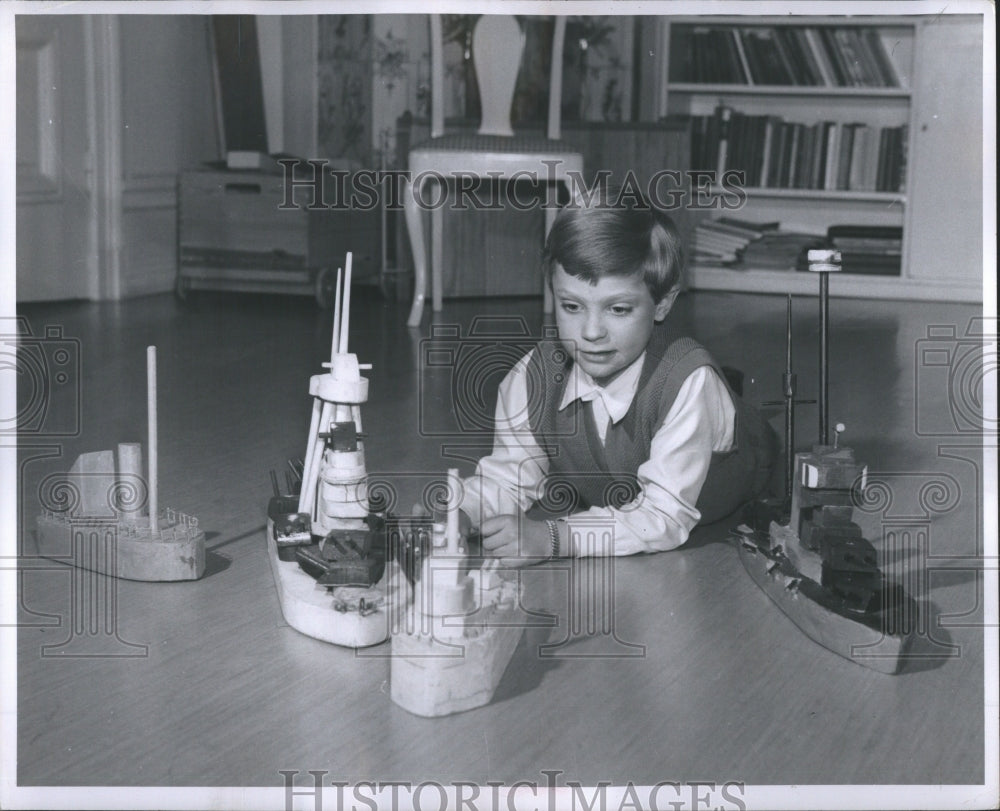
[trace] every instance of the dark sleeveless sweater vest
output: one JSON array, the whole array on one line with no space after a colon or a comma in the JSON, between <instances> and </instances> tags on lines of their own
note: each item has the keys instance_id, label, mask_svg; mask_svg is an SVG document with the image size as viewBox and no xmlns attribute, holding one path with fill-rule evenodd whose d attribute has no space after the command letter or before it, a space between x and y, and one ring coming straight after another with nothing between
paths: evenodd
<instances>
[{"instance_id":1,"label":"dark sleeveless sweater vest","mask_svg":"<svg viewBox=\"0 0 1000 811\"><path fill-rule=\"evenodd\" d=\"M706 349L690 338L669 339L666 329L658 325L649 341L634 400L622 421L609 424L603 447L588 405L577 399L563 410L558 410L573 361L557 344L541 343L531 354L528 370L530 412L529 424L536 440L549 457L549 470L540 500L533 509L535 515L565 515L594 506L623 507L641 493L636 474L639 466L649 458L652 437L662 424L686 378L697 368L710 365L725 383L725 377ZM776 435L753 408L732 392L725 384L737 410L733 450L713 453L707 477L696 504L703 524L718 520L762 493L767 485L778 447Z\"/></svg>"}]
</instances>

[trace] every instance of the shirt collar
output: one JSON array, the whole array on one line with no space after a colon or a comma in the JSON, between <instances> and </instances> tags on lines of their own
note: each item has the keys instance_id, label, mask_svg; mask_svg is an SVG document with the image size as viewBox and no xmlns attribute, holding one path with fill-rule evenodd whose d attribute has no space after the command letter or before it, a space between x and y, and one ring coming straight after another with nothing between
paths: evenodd
<instances>
[{"instance_id":1,"label":"shirt collar","mask_svg":"<svg viewBox=\"0 0 1000 811\"><path fill-rule=\"evenodd\" d=\"M619 422L628 411L636 393L645 357L644 351L637 359L609 384L603 387L596 384L592 377L580 368L579 364L572 365L559 407L561 411L577 399L586 403L600 397L613 424Z\"/></svg>"}]
</instances>

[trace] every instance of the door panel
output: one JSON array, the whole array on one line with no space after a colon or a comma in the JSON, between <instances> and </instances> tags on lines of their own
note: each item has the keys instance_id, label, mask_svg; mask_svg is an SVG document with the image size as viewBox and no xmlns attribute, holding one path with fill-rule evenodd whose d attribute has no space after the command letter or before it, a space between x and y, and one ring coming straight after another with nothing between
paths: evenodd
<instances>
[{"instance_id":1,"label":"door panel","mask_svg":"<svg viewBox=\"0 0 1000 811\"><path fill-rule=\"evenodd\" d=\"M26 301L96 297L96 276L93 228L94 208L88 164L88 122L86 72L85 24L83 16L21 15L16 18L16 135L17 139L16 286L17 300Z\"/></svg>"}]
</instances>

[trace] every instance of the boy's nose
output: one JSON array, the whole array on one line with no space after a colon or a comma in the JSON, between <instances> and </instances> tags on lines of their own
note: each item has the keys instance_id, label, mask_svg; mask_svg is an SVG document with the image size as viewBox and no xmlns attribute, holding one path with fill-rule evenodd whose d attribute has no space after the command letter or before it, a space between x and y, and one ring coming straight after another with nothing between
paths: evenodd
<instances>
[{"instance_id":1,"label":"boy's nose","mask_svg":"<svg viewBox=\"0 0 1000 811\"><path fill-rule=\"evenodd\" d=\"M598 314L591 314L586 317L583 324L582 337L588 341L596 341L606 336L606 330L603 318Z\"/></svg>"}]
</instances>

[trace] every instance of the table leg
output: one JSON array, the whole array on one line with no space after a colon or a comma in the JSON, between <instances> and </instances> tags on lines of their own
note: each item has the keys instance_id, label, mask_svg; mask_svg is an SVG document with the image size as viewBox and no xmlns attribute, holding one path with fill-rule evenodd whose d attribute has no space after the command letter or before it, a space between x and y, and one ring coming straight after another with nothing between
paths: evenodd
<instances>
[{"instance_id":1,"label":"table leg","mask_svg":"<svg viewBox=\"0 0 1000 811\"><path fill-rule=\"evenodd\" d=\"M423 314L427 277L426 258L421 207L418 202L422 184L413 185L407 181L403 187L403 199L406 224L414 265L414 296L407 324L410 327L419 327Z\"/></svg>"}]
</instances>

